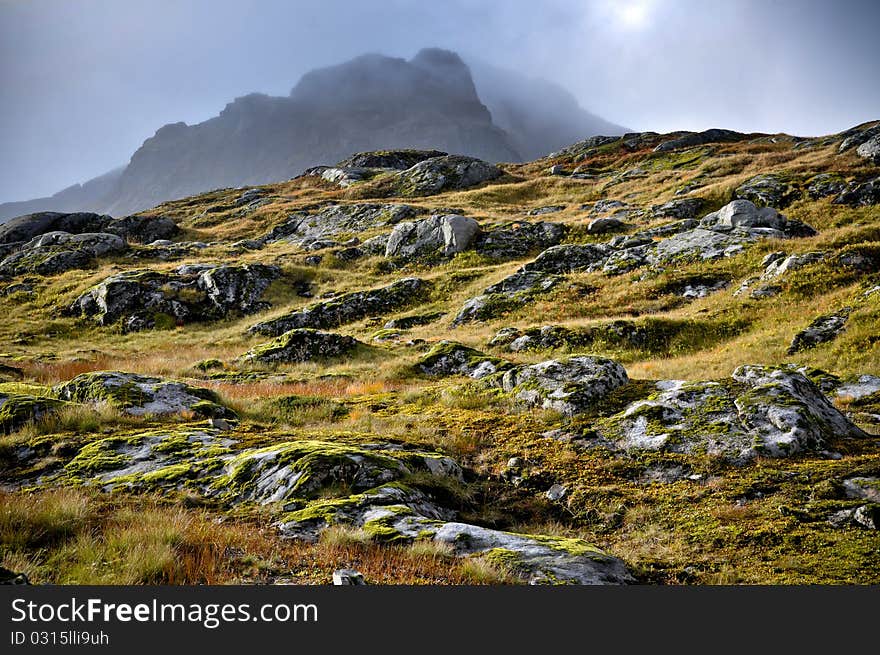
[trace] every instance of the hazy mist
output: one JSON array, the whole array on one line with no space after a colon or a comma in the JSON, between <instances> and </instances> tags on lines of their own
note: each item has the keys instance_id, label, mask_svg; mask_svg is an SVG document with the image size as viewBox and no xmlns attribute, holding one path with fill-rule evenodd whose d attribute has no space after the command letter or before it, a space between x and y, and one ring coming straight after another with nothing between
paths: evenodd
<instances>
[{"instance_id":1,"label":"hazy mist","mask_svg":"<svg viewBox=\"0 0 880 655\"><path fill-rule=\"evenodd\" d=\"M0 0L0 152L0 202L47 195L126 163L133 152L163 124L182 120L191 124L214 116L233 98L255 91L286 96L303 73L371 51L408 58L425 46L439 46L494 64L557 82L567 88L586 109L610 121L642 130L704 129L710 127L811 135L835 132L880 116L880 85L878 81L880 3L872 1L760 0L447 0L441 3L401 0L300 2L291 0Z\"/></svg>"}]
</instances>

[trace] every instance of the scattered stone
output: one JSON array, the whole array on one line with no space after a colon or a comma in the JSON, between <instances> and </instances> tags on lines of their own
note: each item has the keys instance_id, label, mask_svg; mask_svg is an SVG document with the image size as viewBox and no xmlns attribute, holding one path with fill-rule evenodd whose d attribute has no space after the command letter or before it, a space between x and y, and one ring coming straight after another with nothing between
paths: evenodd
<instances>
[{"instance_id":1,"label":"scattered stone","mask_svg":"<svg viewBox=\"0 0 880 655\"><path fill-rule=\"evenodd\" d=\"M808 327L796 334L787 352L788 356L804 350L809 349L833 340L845 329L850 310L848 308L841 311L819 317L810 323Z\"/></svg>"},{"instance_id":2,"label":"scattered stone","mask_svg":"<svg viewBox=\"0 0 880 655\"><path fill-rule=\"evenodd\" d=\"M880 377L871 375L861 375L853 381L842 384L836 387L835 392L837 397L842 398L847 398L853 400L857 400L864 398L880 391Z\"/></svg>"},{"instance_id":3,"label":"scattered stone","mask_svg":"<svg viewBox=\"0 0 880 655\"><path fill-rule=\"evenodd\" d=\"M406 330L415 327L430 324L442 318L445 315L442 311L428 314L412 315L389 320L383 325L384 329L395 330Z\"/></svg>"},{"instance_id":4,"label":"scattered stone","mask_svg":"<svg viewBox=\"0 0 880 655\"><path fill-rule=\"evenodd\" d=\"M128 247L124 240L117 235L105 233L90 233L72 234L65 232L47 232L22 245L18 249L0 262L0 275L10 276L30 273L42 275L53 275L69 270L88 267L93 264L96 258L107 255L120 254L126 251Z\"/></svg>"},{"instance_id":5,"label":"scattered stone","mask_svg":"<svg viewBox=\"0 0 880 655\"><path fill-rule=\"evenodd\" d=\"M532 209L527 212L527 215L532 216L539 216L551 213L554 213L562 211L565 209L565 205L552 205L548 206L545 206Z\"/></svg>"},{"instance_id":6,"label":"scattered stone","mask_svg":"<svg viewBox=\"0 0 880 655\"><path fill-rule=\"evenodd\" d=\"M333 328L371 316L380 315L399 310L415 303L424 298L430 286L428 282L418 278L405 278L386 286L371 290L346 293L272 320L255 324L248 332L277 336L294 329L305 328L322 329Z\"/></svg>"},{"instance_id":7,"label":"scattered stone","mask_svg":"<svg viewBox=\"0 0 880 655\"><path fill-rule=\"evenodd\" d=\"M366 583L362 574L356 570L350 569L340 569L333 572L332 577L333 585L339 586L354 585L365 585Z\"/></svg>"},{"instance_id":8,"label":"scattered stone","mask_svg":"<svg viewBox=\"0 0 880 655\"><path fill-rule=\"evenodd\" d=\"M880 164L880 134L879 134L859 145L856 151L859 156L868 160L876 164Z\"/></svg>"},{"instance_id":9,"label":"scattered stone","mask_svg":"<svg viewBox=\"0 0 880 655\"><path fill-rule=\"evenodd\" d=\"M626 230L628 226L622 221L616 218L610 217L605 217L594 219L587 225L587 232L590 234L604 234L612 232Z\"/></svg>"},{"instance_id":10,"label":"scattered stone","mask_svg":"<svg viewBox=\"0 0 880 655\"><path fill-rule=\"evenodd\" d=\"M558 484L554 484L549 488L545 494L548 499L555 502L560 500L566 496L567 492L567 488L563 486Z\"/></svg>"}]
</instances>

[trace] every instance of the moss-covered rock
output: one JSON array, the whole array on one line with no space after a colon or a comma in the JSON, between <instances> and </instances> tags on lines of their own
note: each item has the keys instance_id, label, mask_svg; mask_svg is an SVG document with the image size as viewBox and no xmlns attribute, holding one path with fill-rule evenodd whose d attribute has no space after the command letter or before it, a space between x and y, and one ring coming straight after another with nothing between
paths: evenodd
<instances>
[{"instance_id":1,"label":"moss-covered rock","mask_svg":"<svg viewBox=\"0 0 880 655\"><path fill-rule=\"evenodd\" d=\"M107 402L134 416L174 414L189 412L208 417L223 418L236 418L235 413L221 404L219 397L212 390L191 386L182 382L116 371L100 371L80 374L71 380L55 387L55 392L61 399L84 403Z\"/></svg>"},{"instance_id":2,"label":"moss-covered rock","mask_svg":"<svg viewBox=\"0 0 880 655\"><path fill-rule=\"evenodd\" d=\"M350 336L334 334L306 328L299 328L286 332L270 342L258 345L244 355L242 359L269 364L285 362L295 362L318 361L342 357L352 353L360 343Z\"/></svg>"},{"instance_id":3,"label":"moss-covered rock","mask_svg":"<svg viewBox=\"0 0 880 655\"><path fill-rule=\"evenodd\" d=\"M38 420L55 412L68 403L52 398L24 394L0 392L0 432L8 433L18 429L24 425Z\"/></svg>"},{"instance_id":4,"label":"moss-covered rock","mask_svg":"<svg viewBox=\"0 0 880 655\"><path fill-rule=\"evenodd\" d=\"M509 369L514 366L509 362L489 356L477 350L452 341L441 341L435 345L417 361L416 367L420 372L433 376L461 375L478 379Z\"/></svg>"}]
</instances>

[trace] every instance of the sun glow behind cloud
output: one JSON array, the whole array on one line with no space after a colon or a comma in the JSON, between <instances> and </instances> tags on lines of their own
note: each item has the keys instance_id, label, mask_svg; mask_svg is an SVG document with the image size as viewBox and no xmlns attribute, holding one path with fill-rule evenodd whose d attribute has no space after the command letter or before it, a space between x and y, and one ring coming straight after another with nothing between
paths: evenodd
<instances>
[{"instance_id":1,"label":"sun glow behind cloud","mask_svg":"<svg viewBox=\"0 0 880 655\"><path fill-rule=\"evenodd\" d=\"M606 6L606 12L610 21L617 29L625 31L637 31L648 27L653 14L654 4L651 0L609 0Z\"/></svg>"}]
</instances>

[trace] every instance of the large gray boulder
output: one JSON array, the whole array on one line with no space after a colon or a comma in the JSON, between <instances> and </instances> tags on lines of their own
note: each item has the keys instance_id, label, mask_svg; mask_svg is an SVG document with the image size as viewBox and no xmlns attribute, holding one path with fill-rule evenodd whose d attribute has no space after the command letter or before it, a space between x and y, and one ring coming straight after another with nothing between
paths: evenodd
<instances>
[{"instance_id":1,"label":"large gray boulder","mask_svg":"<svg viewBox=\"0 0 880 655\"><path fill-rule=\"evenodd\" d=\"M629 379L624 368L618 363L607 358L584 356L576 356L565 359L546 361L509 370L503 376L502 387L519 401L529 406L534 406L555 410L567 416L582 413L616 389L628 383Z\"/></svg>"},{"instance_id":2,"label":"large gray boulder","mask_svg":"<svg viewBox=\"0 0 880 655\"><path fill-rule=\"evenodd\" d=\"M778 211L771 207L763 207L759 208L749 199L738 199L732 201L716 212L709 214L703 219L702 224L708 226L738 228L755 228L759 227L780 230L784 228L786 220Z\"/></svg>"},{"instance_id":3,"label":"large gray boulder","mask_svg":"<svg viewBox=\"0 0 880 655\"><path fill-rule=\"evenodd\" d=\"M480 230L479 222L471 218L455 214L445 214L414 222L403 222L396 225L388 238L385 253L386 257L398 257L406 260L438 254L448 257L464 251L470 247Z\"/></svg>"},{"instance_id":4,"label":"large gray boulder","mask_svg":"<svg viewBox=\"0 0 880 655\"><path fill-rule=\"evenodd\" d=\"M799 191L784 179L777 175L769 174L762 174L749 179L737 188L734 193L736 198L749 200L760 206L784 207L799 197Z\"/></svg>"},{"instance_id":5,"label":"large gray boulder","mask_svg":"<svg viewBox=\"0 0 880 655\"><path fill-rule=\"evenodd\" d=\"M410 306L426 296L431 284L419 278L404 278L384 287L370 290L346 293L274 319L253 325L248 332L277 336L290 330L301 328L328 329L336 327L372 316L385 314Z\"/></svg>"}]
</instances>

